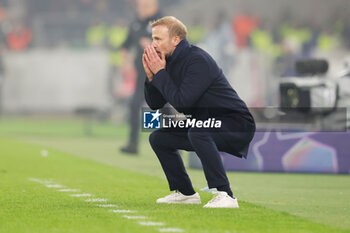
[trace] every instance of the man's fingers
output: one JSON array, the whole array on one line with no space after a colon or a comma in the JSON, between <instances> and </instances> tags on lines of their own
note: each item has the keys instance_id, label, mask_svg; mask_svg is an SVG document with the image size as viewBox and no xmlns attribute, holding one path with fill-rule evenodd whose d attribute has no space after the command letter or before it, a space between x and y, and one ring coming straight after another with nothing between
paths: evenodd
<instances>
[{"instance_id":1,"label":"man's fingers","mask_svg":"<svg viewBox=\"0 0 350 233\"><path fill-rule=\"evenodd\" d=\"M144 66L148 68L149 70L149 62L146 54L143 55L143 60Z\"/></svg>"},{"instance_id":2,"label":"man's fingers","mask_svg":"<svg viewBox=\"0 0 350 233\"><path fill-rule=\"evenodd\" d=\"M147 65L147 61L145 60L145 56L147 55L143 54L142 59L142 60L144 67Z\"/></svg>"},{"instance_id":3,"label":"man's fingers","mask_svg":"<svg viewBox=\"0 0 350 233\"><path fill-rule=\"evenodd\" d=\"M142 60L143 62L144 69L147 73L149 71L150 73L150 69L148 59L146 54L143 54Z\"/></svg>"},{"instance_id":4,"label":"man's fingers","mask_svg":"<svg viewBox=\"0 0 350 233\"><path fill-rule=\"evenodd\" d=\"M155 58L159 58L160 59L159 55L158 54L153 46L150 46L150 49L152 54Z\"/></svg>"},{"instance_id":5,"label":"man's fingers","mask_svg":"<svg viewBox=\"0 0 350 233\"><path fill-rule=\"evenodd\" d=\"M145 52L147 57L150 57L150 51L149 47L150 46L146 47Z\"/></svg>"},{"instance_id":6,"label":"man's fingers","mask_svg":"<svg viewBox=\"0 0 350 233\"><path fill-rule=\"evenodd\" d=\"M145 53L144 52L142 57L143 61L145 61L146 63L147 54Z\"/></svg>"},{"instance_id":7,"label":"man's fingers","mask_svg":"<svg viewBox=\"0 0 350 233\"><path fill-rule=\"evenodd\" d=\"M152 49L153 47L152 46L148 46L147 49L147 54L151 60L155 60L156 58L154 54Z\"/></svg>"},{"instance_id":8,"label":"man's fingers","mask_svg":"<svg viewBox=\"0 0 350 233\"><path fill-rule=\"evenodd\" d=\"M153 46L148 46L144 51L144 59L146 64L150 71L154 74L158 72L161 69L165 68L166 61L165 60L165 55L162 53L158 54Z\"/></svg>"},{"instance_id":9,"label":"man's fingers","mask_svg":"<svg viewBox=\"0 0 350 233\"><path fill-rule=\"evenodd\" d=\"M147 59L147 55L144 53L142 57L143 66L146 73L147 77L149 81L152 81L153 75L153 73L150 68L146 60Z\"/></svg>"},{"instance_id":10,"label":"man's fingers","mask_svg":"<svg viewBox=\"0 0 350 233\"><path fill-rule=\"evenodd\" d=\"M160 59L156 51L153 46L148 46L147 49L147 54L151 60L155 61L159 61Z\"/></svg>"},{"instance_id":11,"label":"man's fingers","mask_svg":"<svg viewBox=\"0 0 350 233\"><path fill-rule=\"evenodd\" d=\"M145 58L145 60L149 65L150 61L150 60L147 52L146 54L145 52L144 56Z\"/></svg>"}]
</instances>

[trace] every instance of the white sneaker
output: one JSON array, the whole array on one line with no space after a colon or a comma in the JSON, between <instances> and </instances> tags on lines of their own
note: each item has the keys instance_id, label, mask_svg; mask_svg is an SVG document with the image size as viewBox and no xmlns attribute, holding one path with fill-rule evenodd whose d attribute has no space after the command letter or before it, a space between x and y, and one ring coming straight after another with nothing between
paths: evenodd
<instances>
[{"instance_id":1,"label":"white sneaker","mask_svg":"<svg viewBox=\"0 0 350 233\"><path fill-rule=\"evenodd\" d=\"M217 191L215 194L215 195L212 200L210 200L205 206L204 204L204 208L239 208L237 198L233 198L223 191Z\"/></svg>"},{"instance_id":2,"label":"white sneaker","mask_svg":"<svg viewBox=\"0 0 350 233\"><path fill-rule=\"evenodd\" d=\"M199 194L196 192L195 194L187 196L188 195L184 195L177 190L173 193L162 198L157 199L156 203L176 204L201 204L201 202Z\"/></svg>"}]
</instances>

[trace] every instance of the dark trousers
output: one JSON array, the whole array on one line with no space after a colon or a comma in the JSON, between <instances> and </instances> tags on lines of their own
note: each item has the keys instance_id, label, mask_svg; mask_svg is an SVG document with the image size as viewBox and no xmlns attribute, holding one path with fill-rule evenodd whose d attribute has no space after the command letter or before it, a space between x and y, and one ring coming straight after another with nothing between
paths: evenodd
<instances>
[{"instance_id":1,"label":"dark trousers","mask_svg":"<svg viewBox=\"0 0 350 233\"><path fill-rule=\"evenodd\" d=\"M137 77L135 90L131 99L131 101L129 105L129 121L130 129L129 140L128 145L133 145L137 147L139 142L139 133L141 112L141 108L143 105L145 99L144 96L144 83L146 78L146 74L143 68L143 66L142 61L136 61L135 63L135 67L137 71ZM162 108L162 113L167 114L171 114L171 109L170 107L167 103L163 109Z\"/></svg>"},{"instance_id":2,"label":"dark trousers","mask_svg":"<svg viewBox=\"0 0 350 233\"><path fill-rule=\"evenodd\" d=\"M140 110L143 104L144 100L144 91L143 89L146 75L143 68L142 61L141 64L139 60L135 62L135 67L137 71L137 75L135 91L134 92L129 105L129 124L130 126L129 145L133 145L138 146L139 138L140 113Z\"/></svg>"},{"instance_id":3,"label":"dark trousers","mask_svg":"<svg viewBox=\"0 0 350 233\"><path fill-rule=\"evenodd\" d=\"M222 129L216 131L200 128L193 128L187 129L182 132L175 131L170 129L162 129L152 132L149 139L151 146L158 158L164 171L169 184L170 190L192 189L192 185L183 163L182 159L178 151L178 149L189 151L195 151L201 161L205 175L209 188L215 188L224 186L229 187L229 183L222 161L219 151L222 151L230 153L241 150L243 147L247 146L253 137L255 128L251 130L251 132L233 132L231 126L227 127L223 124Z\"/></svg>"}]
</instances>

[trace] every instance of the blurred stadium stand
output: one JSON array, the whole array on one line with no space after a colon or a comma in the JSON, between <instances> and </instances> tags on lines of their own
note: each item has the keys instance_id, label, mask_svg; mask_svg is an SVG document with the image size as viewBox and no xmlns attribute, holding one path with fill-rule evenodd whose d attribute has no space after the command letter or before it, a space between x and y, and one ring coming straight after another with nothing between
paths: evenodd
<instances>
[{"instance_id":1,"label":"blurred stadium stand","mask_svg":"<svg viewBox=\"0 0 350 233\"><path fill-rule=\"evenodd\" d=\"M126 61L121 61L118 47L125 36L126 25L135 17L135 0L0 0L0 115L42 114L59 116L64 115L78 115L85 120L84 130L87 135L93 134L90 123L101 116L105 112L110 112L126 122L127 102L133 87L135 71ZM166 15L174 15L183 21L188 27L190 40L210 53L223 69L231 84L250 107L280 106L280 82L296 76L295 62L301 59L323 58L329 63L328 71L322 78L334 80L339 87L337 106L347 108L348 124L350 119L350 0L293 0L199 0L159 0L161 10ZM349 132L322 133L306 132L299 134L266 131L257 133L252 143L247 161L238 160L228 155L223 155L226 170L345 173L349 171L348 147ZM190 161L191 167L200 167L199 160ZM116 72L110 72L114 65ZM307 148L307 153L302 152Z\"/></svg>"},{"instance_id":2,"label":"blurred stadium stand","mask_svg":"<svg viewBox=\"0 0 350 233\"><path fill-rule=\"evenodd\" d=\"M111 49L108 43L107 35L116 22L126 25L134 16L134 0L0 0L1 44L1 55L4 65L3 89L0 100L3 104L4 112L19 113L24 111L66 113L83 106L104 108L111 103L108 92L113 92L113 88L107 87L110 83L121 86L121 74L116 71L116 83L108 80L108 58ZM198 1L172 0L159 0L160 6L165 14L173 15L183 20L192 33L191 37L201 47L208 50L222 65L229 80L240 95L251 107L276 106L279 102L278 80L282 77L294 76L294 62L301 58L325 58L329 64L328 76L332 77L343 68L344 60L349 53L350 45L350 21L349 14L350 2L346 0L325 1L321 0L302 1L272 0L218 0L214 2L207 0ZM7 40L15 25L19 25L30 30L31 36L27 46L18 51L12 49ZM87 32L97 22L101 23L101 35L92 36L101 36L101 42L97 47L87 41ZM115 55L116 63L122 64ZM218 16L227 15L219 21ZM222 52L217 51L222 47Z\"/></svg>"}]
</instances>

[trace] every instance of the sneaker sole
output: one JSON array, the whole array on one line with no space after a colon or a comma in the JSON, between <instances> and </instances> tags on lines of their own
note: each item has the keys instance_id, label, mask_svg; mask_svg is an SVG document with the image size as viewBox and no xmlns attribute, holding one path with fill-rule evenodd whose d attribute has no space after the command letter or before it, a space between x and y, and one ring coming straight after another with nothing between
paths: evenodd
<instances>
[{"instance_id":1,"label":"sneaker sole","mask_svg":"<svg viewBox=\"0 0 350 233\"><path fill-rule=\"evenodd\" d=\"M208 204L204 205L203 208L239 208L239 206L238 202L234 202L234 203L231 204L233 205L225 206L211 206L209 205L208 207Z\"/></svg>"},{"instance_id":2,"label":"sneaker sole","mask_svg":"<svg viewBox=\"0 0 350 233\"><path fill-rule=\"evenodd\" d=\"M216 207L212 206L203 206L203 208L239 208L239 206L214 206Z\"/></svg>"},{"instance_id":3,"label":"sneaker sole","mask_svg":"<svg viewBox=\"0 0 350 233\"><path fill-rule=\"evenodd\" d=\"M161 204L202 204L200 200L198 201L199 200L195 200L187 199L189 200L181 201L168 201L166 202L156 201L156 203Z\"/></svg>"},{"instance_id":4,"label":"sneaker sole","mask_svg":"<svg viewBox=\"0 0 350 233\"><path fill-rule=\"evenodd\" d=\"M237 199L234 199L236 200L232 202L227 204L227 205L223 206L207 205L210 203L208 203L202 207L205 208L239 208L239 205Z\"/></svg>"}]
</instances>

